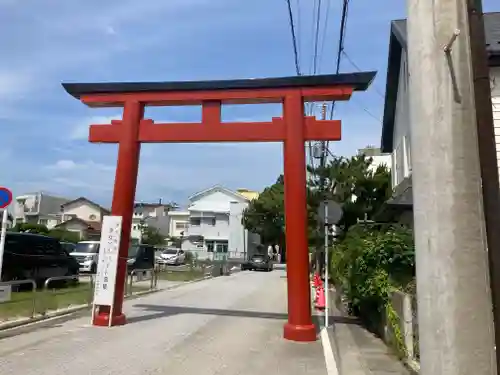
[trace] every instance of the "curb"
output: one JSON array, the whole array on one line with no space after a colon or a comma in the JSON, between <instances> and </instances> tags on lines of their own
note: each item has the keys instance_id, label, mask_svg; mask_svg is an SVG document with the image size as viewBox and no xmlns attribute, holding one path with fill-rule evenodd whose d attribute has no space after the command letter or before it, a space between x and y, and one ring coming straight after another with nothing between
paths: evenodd
<instances>
[{"instance_id":1,"label":"curb","mask_svg":"<svg viewBox=\"0 0 500 375\"><path fill-rule=\"evenodd\" d=\"M330 290L329 296L332 303L343 316L349 316L348 312L345 305L341 293L337 297L336 293ZM398 359L410 373L412 375L420 375L420 363L412 359L404 358L398 358ZM330 336L332 344L332 348L334 349L334 355L338 363L340 363L340 356L338 350L338 341L334 327L331 331ZM333 293L337 298L331 298ZM389 348L390 348L385 342L383 343Z\"/></svg>"},{"instance_id":2,"label":"curb","mask_svg":"<svg viewBox=\"0 0 500 375\"><path fill-rule=\"evenodd\" d=\"M82 304L50 312L46 314L30 318L23 318L11 321L0 323L0 339L6 338L38 328L42 328L47 325L61 323L72 319L78 317L79 313L87 312L91 309L91 305L87 304ZM205 277L185 282L162 289L156 289L139 292L131 295L125 296L125 300L133 299L158 292L176 289L186 285L214 278L210 275Z\"/></svg>"},{"instance_id":3,"label":"curb","mask_svg":"<svg viewBox=\"0 0 500 375\"><path fill-rule=\"evenodd\" d=\"M404 360L402 361L404 365L412 375L419 375L420 373L420 365L417 361L413 360Z\"/></svg>"}]
</instances>

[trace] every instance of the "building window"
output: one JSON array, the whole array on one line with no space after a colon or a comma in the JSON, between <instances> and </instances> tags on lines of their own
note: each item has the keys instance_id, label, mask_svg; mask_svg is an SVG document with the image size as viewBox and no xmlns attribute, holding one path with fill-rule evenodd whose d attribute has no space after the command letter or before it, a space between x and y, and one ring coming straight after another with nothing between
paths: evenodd
<instances>
[{"instance_id":1,"label":"building window","mask_svg":"<svg viewBox=\"0 0 500 375\"><path fill-rule=\"evenodd\" d=\"M410 137L409 136L405 136L404 138L405 152L407 169L410 173L412 170L411 149Z\"/></svg>"},{"instance_id":2,"label":"building window","mask_svg":"<svg viewBox=\"0 0 500 375\"><path fill-rule=\"evenodd\" d=\"M46 219L39 219L39 224L42 225L46 225L48 224L48 220Z\"/></svg>"},{"instance_id":3,"label":"building window","mask_svg":"<svg viewBox=\"0 0 500 375\"><path fill-rule=\"evenodd\" d=\"M217 243L216 251L219 253L227 253L228 251L228 242L226 241L222 241Z\"/></svg>"},{"instance_id":4,"label":"building window","mask_svg":"<svg viewBox=\"0 0 500 375\"><path fill-rule=\"evenodd\" d=\"M214 248L215 242L213 241L206 241L207 252L214 252Z\"/></svg>"},{"instance_id":5,"label":"building window","mask_svg":"<svg viewBox=\"0 0 500 375\"><path fill-rule=\"evenodd\" d=\"M395 160L396 166L395 170L396 174L396 185L402 182L402 180L406 177L405 172L405 158L404 151L403 146L404 148L404 142L400 142L396 148L395 151Z\"/></svg>"},{"instance_id":6,"label":"building window","mask_svg":"<svg viewBox=\"0 0 500 375\"><path fill-rule=\"evenodd\" d=\"M201 224L201 219L199 218L191 218L190 221L190 225L193 226L200 226Z\"/></svg>"},{"instance_id":7,"label":"building window","mask_svg":"<svg viewBox=\"0 0 500 375\"><path fill-rule=\"evenodd\" d=\"M187 223L183 222L176 222L175 224L175 228L178 229L186 229L187 227Z\"/></svg>"},{"instance_id":8,"label":"building window","mask_svg":"<svg viewBox=\"0 0 500 375\"><path fill-rule=\"evenodd\" d=\"M211 218L210 220L210 224L211 226L215 226L216 224L216 218Z\"/></svg>"}]
</instances>

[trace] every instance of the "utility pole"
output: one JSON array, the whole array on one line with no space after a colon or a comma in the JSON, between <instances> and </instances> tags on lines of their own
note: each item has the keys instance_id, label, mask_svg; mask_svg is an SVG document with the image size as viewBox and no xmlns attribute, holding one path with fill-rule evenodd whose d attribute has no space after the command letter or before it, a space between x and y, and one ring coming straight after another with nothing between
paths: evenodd
<instances>
[{"instance_id":1,"label":"utility pole","mask_svg":"<svg viewBox=\"0 0 500 375\"><path fill-rule=\"evenodd\" d=\"M318 223L317 231L318 235L318 242L316 248L316 267L317 273L321 274L323 266L324 258L322 251L322 244L319 236L322 232L322 226ZM325 167L327 155L326 142L320 142L320 167ZM320 192L322 200L326 200L326 194L325 179L321 173L320 180ZM327 105L324 102L322 105L322 120L326 120Z\"/></svg>"},{"instance_id":2,"label":"utility pole","mask_svg":"<svg viewBox=\"0 0 500 375\"><path fill-rule=\"evenodd\" d=\"M477 131L482 182L483 202L487 239L491 291L492 295L495 332L496 353L497 372L500 367L500 245L500 189L492 107L489 66L487 52L485 47L486 41L482 5L482 0L468 0L469 29L471 42L471 58L473 69L474 91L476 107Z\"/></svg>"},{"instance_id":3,"label":"utility pole","mask_svg":"<svg viewBox=\"0 0 500 375\"><path fill-rule=\"evenodd\" d=\"M412 162L417 288L421 371L421 375L497 375L495 361L492 304L489 282L480 162L479 157L469 23L467 0L408 0L408 44L411 145L413 152Z\"/></svg>"}]
</instances>

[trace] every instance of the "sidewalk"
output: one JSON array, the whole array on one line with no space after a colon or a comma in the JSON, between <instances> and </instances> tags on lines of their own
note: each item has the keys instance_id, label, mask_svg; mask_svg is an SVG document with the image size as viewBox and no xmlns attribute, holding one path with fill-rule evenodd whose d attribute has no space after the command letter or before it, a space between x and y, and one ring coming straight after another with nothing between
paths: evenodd
<instances>
[{"instance_id":1,"label":"sidewalk","mask_svg":"<svg viewBox=\"0 0 500 375\"><path fill-rule=\"evenodd\" d=\"M90 326L88 316L65 322L58 325L0 340L0 374L12 373L27 375L87 375L91 374L122 375L128 374L225 375L285 374L290 375L327 375L321 342L306 344L285 341L282 337L283 324L286 319L286 280L284 271L278 270L269 273L251 272L241 272L231 276L211 279L160 292L125 302L125 310L129 323L122 327L103 328Z\"/></svg>"},{"instance_id":2,"label":"sidewalk","mask_svg":"<svg viewBox=\"0 0 500 375\"><path fill-rule=\"evenodd\" d=\"M330 292L331 308L331 326L328 331L333 353L338 367L339 375L409 375L411 374L395 355L393 355L383 341L371 333L361 325L356 318L347 316L337 309L333 301L335 301L335 292Z\"/></svg>"}]
</instances>

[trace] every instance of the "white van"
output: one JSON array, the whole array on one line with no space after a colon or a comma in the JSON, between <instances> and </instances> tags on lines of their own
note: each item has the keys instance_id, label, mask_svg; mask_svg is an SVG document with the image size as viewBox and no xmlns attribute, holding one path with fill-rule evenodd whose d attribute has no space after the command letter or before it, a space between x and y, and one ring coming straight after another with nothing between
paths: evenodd
<instances>
[{"instance_id":1,"label":"white van","mask_svg":"<svg viewBox=\"0 0 500 375\"><path fill-rule=\"evenodd\" d=\"M70 254L72 256L78 261L80 268L80 272L85 273L96 273L97 269L100 241L82 241L77 243L74 249Z\"/></svg>"}]
</instances>

